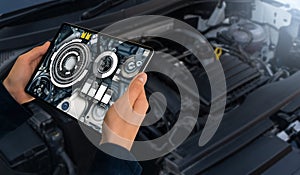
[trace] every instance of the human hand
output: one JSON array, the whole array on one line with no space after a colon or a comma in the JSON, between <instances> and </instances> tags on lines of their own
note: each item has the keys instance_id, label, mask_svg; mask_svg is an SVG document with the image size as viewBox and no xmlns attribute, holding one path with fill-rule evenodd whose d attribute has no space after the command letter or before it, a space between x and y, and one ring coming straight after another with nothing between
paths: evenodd
<instances>
[{"instance_id":1,"label":"human hand","mask_svg":"<svg viewBox=\"0 0 300 175\"><path fill-rule=\"evenodd\" d=\"M149 106L145 93L144 86L147 80L147 75L144 73L140 73L133 79L128 89L121 98L120 98L112 105L108 111L104 120L102 132L102 138L101 143L113 143L121 146L129 150L131 149L132 145Z\"/></svg>"},{"instance_id":2,"label":"human hand","mask_svg":"<svg viewBox=\"0 0 300 175\"><path fill-rule=\"evenodd\" d=\"M21 104L32 101L34 98L27 94L24 90L32 75L36 67L40 61L42 57L46 52L51 42L47 42L40 46L34 48L30 51L20 56L19 56L7 77L6 78L3 82L4 86L14 99L20 104Z\"/></svg>"}]
</instances>

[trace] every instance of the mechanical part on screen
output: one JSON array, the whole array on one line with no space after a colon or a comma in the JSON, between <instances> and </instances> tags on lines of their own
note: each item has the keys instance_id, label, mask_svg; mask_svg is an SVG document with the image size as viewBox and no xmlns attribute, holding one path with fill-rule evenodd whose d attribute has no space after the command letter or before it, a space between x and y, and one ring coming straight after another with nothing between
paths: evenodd
<instances>
[{"instance_id":1,"label":"mechanical part on screen","mask_svg":"<svg viewBox=\"0 0 300 175\"><path fill-rule=\"evenodd\" d=\"M51 58L50 71L50 75L52 83L58 87L62 88L69 87L73 85L82 80L82 79L87 73L88 72L87 67L89 63L90 57L90 53L89 49L85 44L81 43L81 39L75 39L62 45L58 50L54 52Z\"/></svg>"},{"instance_id":2,"label":"mechanical part on screen","mask_svg":"<svg viewBox=\"0 0 300 175\"><path fill-rule=\"evenodd\" d=\"M106 51L106 52L101 53L96 59L93 65L93 72L96 77L102 79L109 77L114 73L118 65L118 58L116 54L114 52L110 51Z\"/></svg>"}]
</instances>

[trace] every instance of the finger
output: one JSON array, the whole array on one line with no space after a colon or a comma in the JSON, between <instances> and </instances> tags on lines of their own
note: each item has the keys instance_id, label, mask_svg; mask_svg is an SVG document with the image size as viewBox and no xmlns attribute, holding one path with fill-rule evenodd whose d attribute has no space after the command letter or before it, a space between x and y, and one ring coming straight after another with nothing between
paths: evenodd
<instances>
[{"instance_id":1,"label":"finger","mask_svg":"<svg viewBox=\"0 0 300 175\"><path fill-rule=\"evenodd\" d=\"M148 109L149 105L146 97L145 90L143 90L138 97L134 104L133 109L136 113L140 114L145 115Z\"/></svg>"},{"instance_id":2,"label":"finger","mask_svg":"<svg viewBox=\"0 0 300 175\"><path fill-rule=\"evenodd\" d=\"M29 61L34 61L34 60L39 58L43 56L46 52L50 45L50 42L48 41L46 42L42 45L34 48L28 52L23 55L23 58L25 58Z\"/></svg>"},{"instance_id":3,"label":"finger","mask_svg":"<svg viewBox=\"0 0 300 175\"><path fill-rule=\"evenodd\" d=\"M136 103L135 102L139 96L144 90L144 86L147 80L147 74L145 73L141 73L137 75L133 80L129 86L128 91L127 91L129 94L129 101L131 106L132 106Z\"/></svg>"},{"instance_id":4,"label":"finger","mask_svg":"<svg viewBox=\"0 0 300 175\"><path fill-rule=\"evenodd\" d=\"M31 64L33 67L35 69L39 63L41 61L42 57L39 57L37 58L31 62Z\"/></svg>"}]
</instances>

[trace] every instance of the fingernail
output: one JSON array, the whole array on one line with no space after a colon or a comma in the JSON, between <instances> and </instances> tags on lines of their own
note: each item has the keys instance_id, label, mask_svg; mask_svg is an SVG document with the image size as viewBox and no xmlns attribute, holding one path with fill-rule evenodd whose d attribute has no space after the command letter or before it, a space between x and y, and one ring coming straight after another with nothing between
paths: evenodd
<instances>
[{"instance_id":1,"label":"fingernail","mask_svg":"<svg viewBox=\"0 0 300 175\"><path fill-rule=\"evenodd\" d=\"M47 41L42 45L49 45L50 43L51 42Z\"/></svg>"},{"instance_id":2,"label":"fingernail","mask_svg":"<svg viewBox=\"0 0 300 175\"><path fill-rule=\"evenodd\" d=\"M143 83L145 83L147 79L147 75L145 73L141 73L143 74L139 75L138 80Z\"/></svg>"}]
</instances>

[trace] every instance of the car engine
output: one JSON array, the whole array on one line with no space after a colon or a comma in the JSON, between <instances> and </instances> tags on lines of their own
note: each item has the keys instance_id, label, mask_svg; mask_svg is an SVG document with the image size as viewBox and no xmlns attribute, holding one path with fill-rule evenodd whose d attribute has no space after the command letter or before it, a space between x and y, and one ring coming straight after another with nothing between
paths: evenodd
<instances>
[{"instance_id":1,"label":"car engine","mask_svg":"<svg viewBox=\"0 0 300 175\"><path fill-rule=\"evenodd\" d=\"M150 0L148 6L149 12L134 14L156 14L169 16L185 22L197 29L207 39L214 49L217 58L223 66L226 82L227 90L225 114L217 132L209 143L202 147L198 147L198 141L208 117L212 99L209 80L204 68L193 54L183 46L163 38L153 37L140 38L136 41L151 47L155 50L170 54L173 58L165 58L169 65L155 65L150 62L149 66L161 66L166 70L174 72L174 76L185 77L181 68L186 67L192 73L198 88L198 92L193 89L187 89L191 95L199 93L201 108L196 125L188 138L177 148L168 154L158 159L140 162L144 169L144 174L158 174L163 175L182 174L193 175L200 174L209 175L226 173L227 174L298 174L300 166L300 67L300 6L299 2L284 0L197 0L185 1L175 0L158 6L159 2L155 0ZM194 110L193 102L188 99L181 99L178 90L172 81L157 73L149 72L146 90L147 96L159 91L165 97L155 96L154 102L149 101L153 117L163 116L152 125L141 127L136 140L141 141L150 140L160 137L169 131L177 121L181 103L186 109ZM0 53L0 70L4 70L14 57L31 45L26 46L16 49L8 49ZM94 21L90 21L85 26L97 29L103 28L99 21L104 18L100 17ZM156 29L162 32L167 32L165 28L158 24ZM0 46L10 39L0 39ZM190 116L186 116L186 125L189 125ZM42 84L44 78L50 79L41 75L39 80ZM152 145L153 148L159 149L159 145ZM0 32L0 37L4 36L4 31ZM143 8L136 4L136 8ZM163 105L166 100L168 106ZM143 1L140 5L148 3Z\"/></svg>"},{"instance_id":2,"label":"car engine","mask_svg":"<svg viewBox=\"0 0 300 175\"><path fill-rule=\"evenodd\" d=\"M275 96L284 92L280 91L293 83L289 83L294 76L299 76L297 60L299 53L297 48L300 35L300 28L299 9L287 10L291 8L283 4L269 1L257 1L253 3L224 3L221 7L217 7L211 15L206 18L197 12L203 13L199 9L181 16L182 20L194 26L204 35L214 48L217 56L223 67L225 75L227 88L227 99L226 112L220 127L213 139L203 147L198 147L198 140L207 119L211 102L209 81L206 72L193 55L180 46L158 38L150 40L148 44L171 54L177 58L168 69L180 72L180 66L185 66L191 71L198 85L201 102L201 111L196 125L192 134L183 144L166 156L156 161L160 174L218 174L225 170L230 174L259 174L263 172L267 174L273 174L284 165L283 156L287 159L298 155L299 145L299 119L297 115L300 105L297 101L298 97L284 103L284 98L279 100ZM171 98L172 94L178 93L171 83L165 82L165 77L153 76L147 88L148 93L159 91L165 96L170 103L162 119L152 126L142 127L137 138L143 140L155 139L163 135L172 128L178 117L180 103L185 104L188 109L193 109L193 104L187 99ZM281 148L265 148L266 156L260 151L254 151L264 144L263 141ZM162 113L159 104L154 104L157 115ZM248 14L240 5L249 7ZM281 107L275 105L276 100L281 101ZM242 11L231 12L236 7ZM246 161L240 165L237 161ZM298 93L299 89L290 90ZM262 16L268 16L269 18L262 19ZM222 15L214 16L215 12ZM241 168L234 168L237 164ZM277 85L282 87L276 90ZM261 112L256 114L255 110ZM191 94L196 93L191 90ZM160 87L156 86L161 83Z\"/></svg>"}]
</instances>

